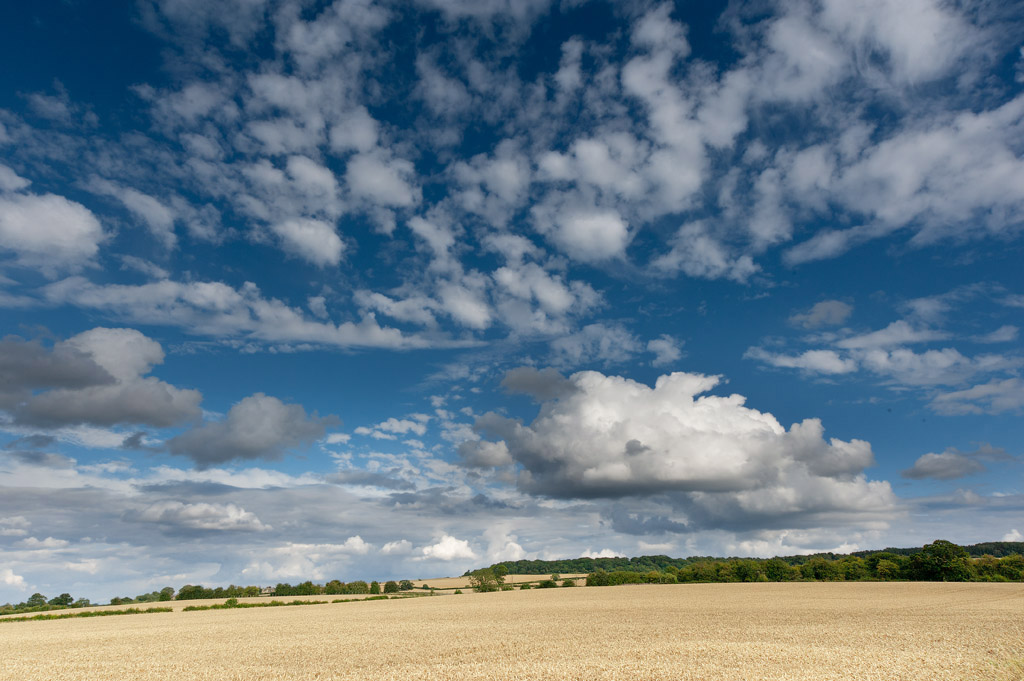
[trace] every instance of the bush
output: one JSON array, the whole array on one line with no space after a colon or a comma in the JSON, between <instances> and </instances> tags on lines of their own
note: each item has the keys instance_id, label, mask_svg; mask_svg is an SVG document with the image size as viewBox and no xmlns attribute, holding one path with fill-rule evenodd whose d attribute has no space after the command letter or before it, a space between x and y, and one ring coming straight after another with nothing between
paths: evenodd
<instances>
[{"instance_id":1,"label":"bush","mask_svg":"<svg viewBox=\"0 0 1024 681\"><path fill-rule=\"evenodd\" d=\"M576 585L575 581L571 579L565 579L562 583L562 587L575 587Z\"/></svg>"},{"instance_id":2,"label":"bush","mask_svg":"<svg viewBox=\"0 0 1024 681\"><path fill-rule=\"evenodd\" d=\"M463 593L460 589L456 589L454 593L454 595L460 595Z\"/></svg>"}]
</instances>

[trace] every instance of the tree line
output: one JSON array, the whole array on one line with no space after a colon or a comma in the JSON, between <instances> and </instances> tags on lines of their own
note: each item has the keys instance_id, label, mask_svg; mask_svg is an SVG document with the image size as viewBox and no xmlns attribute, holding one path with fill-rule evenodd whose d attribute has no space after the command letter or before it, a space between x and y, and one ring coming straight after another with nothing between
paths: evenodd
<instances>
[{"instance_id":1,"label":"tree line","mask_svg":"<svg viewBox=\"0 0 1024 681\"><path fill-rule=\"evenodd\" d=\"M586 586L607 586L623 584L712 582L905 580L910 581L1024 581L1024 542L998 542L964 547L945 540L938 540L919 548L836 554L828 553L805 556L774 557L769 559L696 557L675 559L664 556L645 556L637 558L588 558L553 561L513 561L491 566L490 570L498 569L519 574L543 574L553 571L587 572ZM970 550L980 547L995 549L1001 557L989 553L973 556Z\"/></svg>"},{"instance_id":2,"label":"tree line","mask_svg":"<svg viewBox=\"0 0 1024 681\"><path fill-rule=\"evenodd\" d=\"M859 551L848 554L822 553L776 557L772 559L751 559L736 557L693 556L684 558L672 558L666 555L631 557L594 558L584 557L572 559L507 561L490 566L492 569L501 564L510 574L541 575L556 573L591 573L601 569L607 572L621 571L636 572L665 572L673 566L678 570L700 563L734 563L749 559L763 564L766 560L779 560L790 566L799 567L817 557L832 562L851 556L866 560L875 555L891 554L900 559L892 562L898 562L923 551L923 547L909 548L888 548L880 550ZM1024 542L987 542L962 547L971 558L999 558L1024 554ZM991 574L991 569L982 568L979 577Z\"/></svg>"},{"instance_id":3,"label":"tree line","mask_svg":"<svg viewBox=\"0 0 1024 681\"><path fill-rule=\"evenodd\" d=\"M376 581L368 583L361 580L346 583L338 580L332 580L322 585L307 581L295 585L280 583L269 589L270 595L278 596L387 594L414 589L411 580L388 581L383 584ZM109 605L119 605L178 600L224 599L261 596L264 592L260 586L235 586L209 588L201 585L186 584L177 590L169 586L159 590L132 597L114 597L109 600ZM35 593L24 602L0 605L0 615L80 608L106 604L92 602L86 598L74 599L68 592L48 600L42 593Z\"/></svg>"}]
</instances>

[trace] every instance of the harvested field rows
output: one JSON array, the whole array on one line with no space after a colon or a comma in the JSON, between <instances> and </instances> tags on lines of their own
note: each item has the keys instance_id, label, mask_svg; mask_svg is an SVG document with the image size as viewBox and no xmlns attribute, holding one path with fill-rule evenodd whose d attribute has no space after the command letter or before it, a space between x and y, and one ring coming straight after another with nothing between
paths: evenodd
<instances>
[{"instance_id":1,"label":"harvested field rows","mask_svg":"<svg viewBox=\"0 0 1024 681\"><path fill-rule=\"evenodd\" d=\"M521 591L287 608L214 611L24 623L0 628L0 679L7 681L131 679L222 680L447 679L732 679L973 680L1022 678L1008 658L1024 654L1024 586L1016 584L808 584L668 585Z\"/></svg>"}]
</instances>

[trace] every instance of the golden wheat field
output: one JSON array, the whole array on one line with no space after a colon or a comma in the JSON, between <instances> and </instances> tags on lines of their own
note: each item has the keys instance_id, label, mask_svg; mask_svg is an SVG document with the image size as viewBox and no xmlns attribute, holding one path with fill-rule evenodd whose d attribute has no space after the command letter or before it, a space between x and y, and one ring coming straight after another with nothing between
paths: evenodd
<instances>
[{"instance_id":1,"label":"golden wheat field","mask_svg":"<svg viewBox=\"0 0 1024 681\"><path fill-rule=\"evenodd\" d=\"M537 590L278 608L187 612L0 625L0 679L15 681L46 680L169 679L192 680L475 679L672 679L767 679L945 680L1020 679L1024 644L1024 584L835 583L663 585Z\"/></svg>"}]
</instances>

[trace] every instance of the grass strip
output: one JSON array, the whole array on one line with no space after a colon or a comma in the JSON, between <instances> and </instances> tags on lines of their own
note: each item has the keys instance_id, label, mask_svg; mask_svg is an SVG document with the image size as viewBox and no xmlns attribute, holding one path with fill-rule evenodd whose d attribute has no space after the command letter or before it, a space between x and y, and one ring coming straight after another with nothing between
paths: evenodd
<instances>
[{"instance_id":1,"label":"grass strip","mask_svg":"<svg viewBox=\"0 0 1024 681\"><path fill-rule=\"evenodd\" d=\"M0 618L0 623L5 622L18 622L48 620L55 620L77 618L112 616L169 612L174 610L169 607L155 607L146 609L134 608L130 608L123 610L97 611L55 614L42 614L31 616Z\"/></svg>"},{"instance_id":2,"label":"grass strip","mask_svg":"<svg viewBox=\"0 0 1024 681\"><path fill-rule=\"evenodd\" d=\"M327 600L312 600L308 601L296 600L290 602L286 602L275 600L267 602L247 603L240 603L234 599L230 599L222 604L217 604L206 606L188 606L182 609L183 612L210 610L271 607L298 606L320 604L328 604Z\"/></svg>"}]
</instances>

